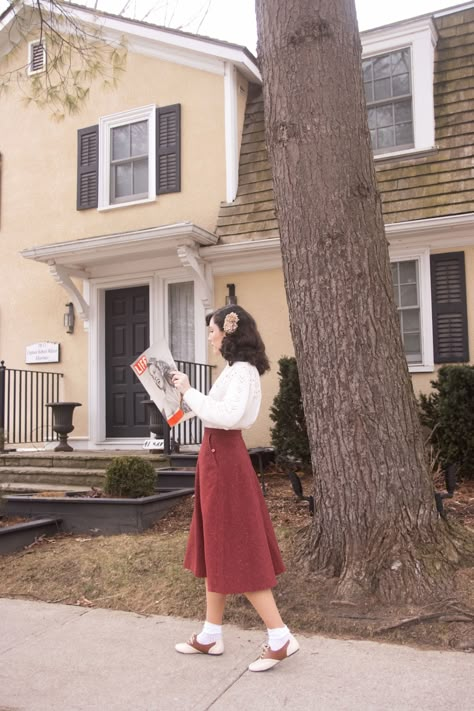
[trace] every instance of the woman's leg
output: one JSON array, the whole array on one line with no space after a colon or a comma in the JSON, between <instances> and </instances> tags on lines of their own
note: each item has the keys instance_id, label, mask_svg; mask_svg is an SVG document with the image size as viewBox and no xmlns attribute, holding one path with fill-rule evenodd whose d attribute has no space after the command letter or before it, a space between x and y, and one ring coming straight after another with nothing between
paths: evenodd
<instances>
[{"instance_id":1,"label":"woman's leg","mask_svg":"<svg viewBox=\"0 0 474 711\"><path fill-rule=\"evenodd\" d=\"M245 593L245 595L257 612L265 624L268 629L279 628L285 627L279 612L271 589L270 589Z\"/></svg>"},{"instance_id":2,"label":"woman's leg","mask_svg":"<svg viewBox=\"0 0 474 711\"><path fill-rule=\"evenodd\" d=\"M226 595L224 594L213 592L208 590L207 579L206 577L206 620L212 624L221 625L226 601Z\"/></svg>"}]
</instances>

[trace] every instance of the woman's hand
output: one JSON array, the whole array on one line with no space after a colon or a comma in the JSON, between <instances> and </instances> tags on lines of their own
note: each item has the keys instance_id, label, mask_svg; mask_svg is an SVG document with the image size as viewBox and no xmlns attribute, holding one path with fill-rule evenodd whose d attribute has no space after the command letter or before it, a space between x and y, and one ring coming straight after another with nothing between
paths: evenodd
<instances>
[{"instance_id":1,"label":"woman's hand","mask_svg":"<svg viewBox=\"0 0 474 711\"><path fill-rule=\"evenodd\" d=\"M188 376L184 373L177 371L173 371L172 376L172 380L173 384L178 391L183 394L191 387Z\"/></svg>"}]
</instances>

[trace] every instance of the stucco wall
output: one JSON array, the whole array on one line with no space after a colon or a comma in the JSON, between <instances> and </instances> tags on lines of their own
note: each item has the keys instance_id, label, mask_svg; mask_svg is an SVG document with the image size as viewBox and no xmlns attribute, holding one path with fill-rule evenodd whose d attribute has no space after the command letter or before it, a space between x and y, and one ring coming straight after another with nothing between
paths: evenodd
<instances>
[{"instance_id":1,"label":"stucco wall","mask_svg":"<svg viewBox=\"0 0 474 711\"><path fill-rule=\"evenodd\" d=\"M188 221L212 232L215 227L219 205L226 193L224 118L224 76L136 54L129 53L126 70L115 90L104 91L98 81L92 86L89 100L78 115L67 117L61 122L54 121L48 111L25 105L13 88L2 99L0 115L0 152L3 158L0 238L2 242L2 259L0 289L0 355L8 367L25 368L25 345L40 341L55 341L61 344L61 363L37 366L37 370L63 371L63 398L85 403L75 416L75 435L87 436L87 388L88 336L78 318L73 336L66 334L63 322L66 302L70 300L64 289L48 274L48 266L23 259L19 253L23 248ZM182 192L158 196L154 202L100 211L94 209L76 211L77 130L97 123L101 116L151 104L164 106L181 103L181 154Z\"/></svg>"}]
</instances>

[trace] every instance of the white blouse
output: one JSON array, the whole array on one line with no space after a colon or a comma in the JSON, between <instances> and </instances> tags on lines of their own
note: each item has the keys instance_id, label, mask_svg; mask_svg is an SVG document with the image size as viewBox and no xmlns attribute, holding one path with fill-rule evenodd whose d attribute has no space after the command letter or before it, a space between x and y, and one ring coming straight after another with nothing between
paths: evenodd
<instances>
[{"instance_id":1,"label":"white blouse","mask_svg":"<svg viewBox=\"0 0 474 711\"><path fill-rule=\"evenodd\" d=\"M216 380L207 396L193 388L188 389L182 397L192 410L202 421L204 426L219 429L247 429L255 422L260 408L261 396L260 377L256 367L247 362L239 361L231 365L227 365Z\"/></svg>"}]
</instances>

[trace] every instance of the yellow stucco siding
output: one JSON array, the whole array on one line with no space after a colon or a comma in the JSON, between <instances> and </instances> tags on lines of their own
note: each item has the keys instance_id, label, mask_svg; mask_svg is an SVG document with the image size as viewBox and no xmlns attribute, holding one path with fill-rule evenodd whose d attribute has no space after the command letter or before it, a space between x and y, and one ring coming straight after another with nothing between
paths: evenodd
<instances>
[{"instance_id":1,"label":"yellow stucco siding","mask_svg":"<svg viewBox=\"0 0 474 711\"><path fill-rule=\"evenodd\" d=\"M227 292L226 284L235 283L238 304L249 311L255 319L264 342L272 369L262 377L262 405L258 420L250 430L244 434L248 446L268 445L270 441L270 427L269 410L278 391L278 361L280 357L294 355L289 326L289 320L282 271L277 269L267 271L249 272L219 276L215 280L215 307L224 305ZM210 355L210 362L216 363L220 371L224 361Z\"/></svg>"}]
</instances>

